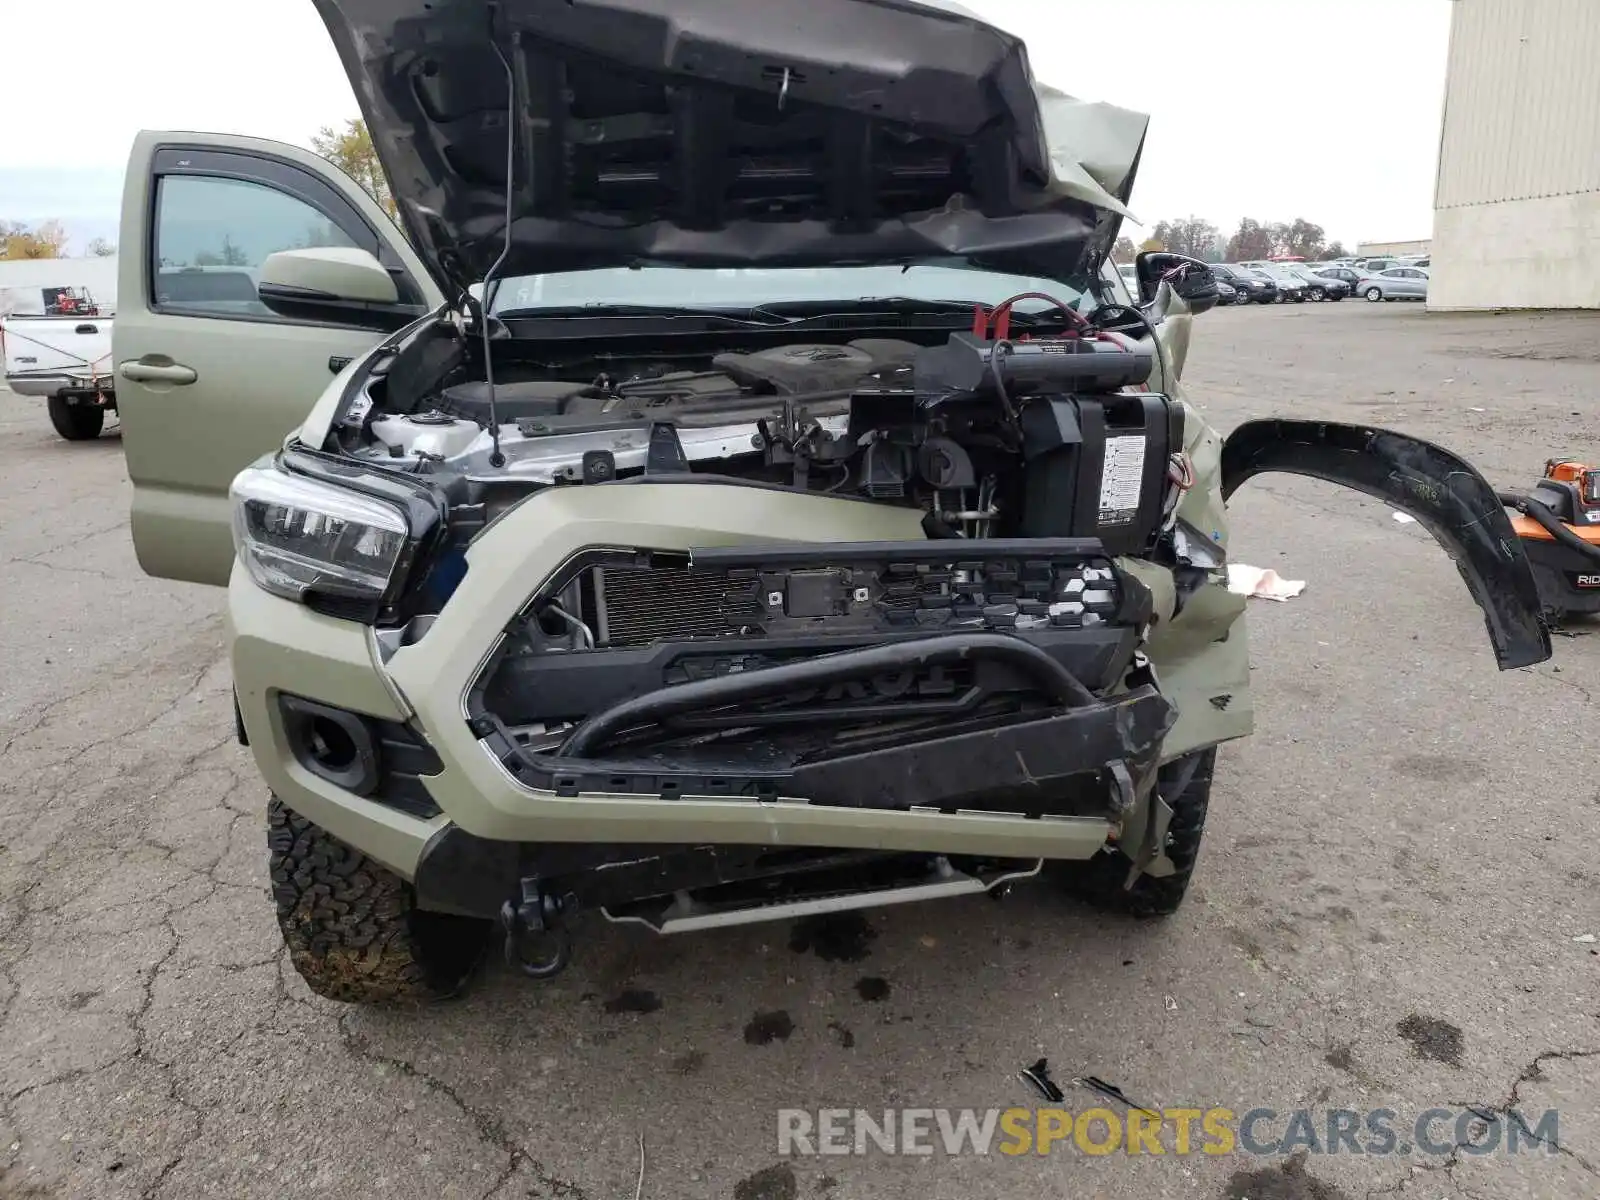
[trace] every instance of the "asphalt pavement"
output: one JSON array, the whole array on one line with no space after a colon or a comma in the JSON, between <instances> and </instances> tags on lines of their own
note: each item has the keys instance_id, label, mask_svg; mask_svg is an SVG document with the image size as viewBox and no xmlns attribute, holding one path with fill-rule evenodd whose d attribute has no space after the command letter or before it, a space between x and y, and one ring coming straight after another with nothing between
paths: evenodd
<instances>
[{"instance_id":1,"label":"asphalt pavement","mask_svg":"<svg viewBox=\"0 0 1600 1200\"><path fill-rule=\"evenodd\" d=\"M1441 549L1382 503L1316 482L1274 475L1234 498L1234 558L1309 583L1290 603L1251 602L1257 735L1223 749L1198 879L1181 914L1157 925L1101 918L1042 889L886 911L812 935L783 925L656 940L597 924L580 928L576 966L552 984L528 984L496 964L466 1000L418 1012L349 1009L311 997L281 954L265 879L264 791L233 737L219 593L143 577L127 534L129 489L117 434L83 445L58 440L38 403L0 392L0 1197L489 1197L933 1200L1071 1196L1334 1200L1600 1196L1600 754L1596 734L1600 636L1558 637L1554 660L1531 670L1497 673L1479 612ZM1496 485L1528 486L1552 453L1600 457L1600 317L1426 315L1419 306L1347 304L1213 312L1197 324L1188 382L1216 425L1277 413L1381 424L1435 439L1472 458ZM1318 1147L1303 1154L1089 1154L1068 1140L1049 1155L988 1153L780 1155L779 1109L1006 1108L1042 1103L1016 1073L1045 1055L1071 1109L1126 1107L1072 1080L1093 1075L1150 1109L1273 1109L1254 1132L1269 1144L1305 1109ZM1403 1134L1429 1109L1447 1109L1430 1153L1324 1153L1329 1113L1389 1110ZM1507 1110L1559 1115L1517 1154L1452 1149L1456 1114L1471 1137L1509 1128Z\"/></svg>"}]
</instances>

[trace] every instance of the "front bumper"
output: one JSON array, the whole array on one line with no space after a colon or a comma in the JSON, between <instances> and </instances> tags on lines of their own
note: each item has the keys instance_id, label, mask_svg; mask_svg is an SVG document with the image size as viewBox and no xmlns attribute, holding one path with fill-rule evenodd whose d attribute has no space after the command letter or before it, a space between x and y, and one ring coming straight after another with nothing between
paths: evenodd
<instances>
[{"instance_id":1,"label":"front bumper","mask_svg":"<svg viewBox=\"0 0 1600 1200\"><path fill-rule=\"evenodd\" d=\"M369 628L323 616L261 592L236 567L229 595L233 666L243 722L261 773L286 804L409 878L431 839L457 829L479 842L809 847L1030 858L1087 858L1118 834L1141 837L1144 805L1174 709L1151 687L1100 698L1088 694L1061 662L1018 637L997 633L955 634L893 642L651 692L632 709L627 700L573 732L555 754L528 754L474 709L473 691L533 596L568 563L595 547L749 547L842 542L926 544L915 511L724 484L666 483L551 490L508 512L471 545L464 580L422 638L385 655ZM923 662L997 660L1037 674L1047 701L1018 720L953 725L925 738L865 745L859 754L759 769L749 764L643 762L607 744L612 733L653 714L637 707L657 703L720 708L758 701L763 689L855 677ZM416 729L437 755L439 769L421 780L439 813L406 812L332 785L296 760L281 709L287 694ZM1045 804L1054 811L995 810L995 791L1041 789L1114 764L1122 771L1094 802Z\"/></svg>"}]
</instances>

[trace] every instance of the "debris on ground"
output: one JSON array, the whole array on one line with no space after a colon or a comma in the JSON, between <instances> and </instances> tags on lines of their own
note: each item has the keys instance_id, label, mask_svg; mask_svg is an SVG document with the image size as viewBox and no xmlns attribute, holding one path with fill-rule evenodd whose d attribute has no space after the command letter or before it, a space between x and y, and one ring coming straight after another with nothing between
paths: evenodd
<instances>
[{"instance_id":1,"label":"debris on ground","mask_svg":"<svg viewBox=\"0 0 1600 1200\"><path fill-rule=\"evenodd\" d=\"M1407 524L1417 523L1416 518L1407 513L1398 511L1394 511L1391 516L1396 523Z\"/></svg>"},{"instance_id":2,"label":"debris on ground","mask_svg":"<svg viewBox=\"0 0 1600 1200\"><path fill-rule=\"evenodd\" d=\"M1135 1103L1117 1086L1095 1076L1077 1077L1074 1081L1122 1104L1131 1110L1141 1112L1158 1119L1160 1115L1153 1110Z\"/></svg>"},{"instance_id":3,"label":"debris on ground","mask_svg":"<svg viewBox=\"0 0 1600 1200\"><path fill-rule=\"evenodd\" d=\"M1573 937L1573 941L1577 943L1586 944L1593 944L1597 942L1597 935L1594 933L1587 933Z\"/></svg>"},{"instance_id":4,"label":"debris on ground","mask_svg":"<svg viewBox=\"0 0 1600 1200\"><path fill-rule=\"evenodd\" d=\"M1020 1072L1019 1077L1030 1083L1050 1102L1060 1104L1065 1098L1065 1093L1049 1076L1047 1058L1041 1058Z\"/></svg>"},{"instance_id":5,"label":"debris on ground","mask_svg":"<svg viewBox=\"0 0 1600 1200\"><path fill-rule=\"evenodd\" d=\"M1237 563L1230 563L1227 568L1228 574L1228 588L1231 593L1278 601L1286 601L1299 595L1307 586L1304 581L1285 580L1273 570L1255 567Z\"/></svg>"}]
</instances>

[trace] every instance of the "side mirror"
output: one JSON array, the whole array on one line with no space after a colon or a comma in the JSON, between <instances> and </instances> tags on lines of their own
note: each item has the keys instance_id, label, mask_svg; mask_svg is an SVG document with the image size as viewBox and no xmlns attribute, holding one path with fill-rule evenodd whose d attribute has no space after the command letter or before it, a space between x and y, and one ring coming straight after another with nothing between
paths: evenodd
<instances>
[{"instance_id":1,"label":"side mirror","mask_svg":"<svg viewBox=\"0 0 1600 1200\"><path fill-rule=\"evenodd\" d=\"M1137 255L1135 269L1139 282L1141 303L1148 304L1154 300L1160 283L1166 282L1196 316L1216 306L1219 298L1216 276L1208 264L1190 256L1162 251L1148 251Z\"/></svg>"},{"instance_id":2,"label":"side mirror","mask_svg":"<svg viewBox=\"0 0 1600 1200\"><path fill-rule=\"evenodd\" d=\"M279 315L316 320L334 320L390 327L399 305L399 292L394 278L372 253L356 247L323 247L280 251L269 255L259 267L257 291L260 302Z\"/></svg>"}]
</instances>

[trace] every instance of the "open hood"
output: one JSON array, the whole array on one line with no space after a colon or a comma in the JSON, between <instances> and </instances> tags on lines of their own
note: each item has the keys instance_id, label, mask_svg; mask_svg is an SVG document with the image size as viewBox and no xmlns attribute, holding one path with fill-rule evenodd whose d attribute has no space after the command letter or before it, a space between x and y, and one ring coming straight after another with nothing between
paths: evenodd
<instances>
[{"instance_id":1,"label":"open hood","mask_svg":"<svg viewBox=\"0 0 1600 1200\"><path fill-rule=\"evenodd\" d=\"M411 239L449 291L482 279L505 247L508 113L515 133L511 247L500 276L644 264L731 267L907 263L957 257L994 270L1068 279L1095 265L1115 241L1142 147L1147 117L1111 106L1087 103L1034 83L1023 42L946 0L315 0L351 79Z\"/></svg>"}]
</instances>

